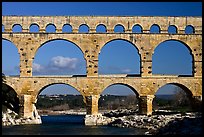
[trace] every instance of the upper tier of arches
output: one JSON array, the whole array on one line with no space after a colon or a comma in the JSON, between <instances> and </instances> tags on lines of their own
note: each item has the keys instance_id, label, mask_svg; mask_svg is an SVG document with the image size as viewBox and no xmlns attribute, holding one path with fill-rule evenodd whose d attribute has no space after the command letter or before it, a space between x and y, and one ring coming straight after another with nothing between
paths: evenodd
<instances>
[{"instance_id":1,"label":"upper tier of arches","mask_svg":"<svg viewBox=\"0 0 204 137\"><path fill-rule=\"evenodd\" d=\"M151 31L152 26L157 26L159 31L157 33L181 34L202 34L202 17L142 17L134 16L126 17L110 16L106 17L102 16L82 16L84 17L76 16L52 16L54 17L48 16L2 16L2 26L4 32L13 32L13 27L18 25L22 28L22 32L34 32L30 31L30 27L35 24L40 33L47 33L46 28L51 25L55 28L55 32L51 33L65 33L62 28L66 25L69 25L71 29L71 33L81 33L80 29L81 25L86 25L88 30L86 33L97 33L101 32L96 30L99 25L103 25L105 29L105 33L119 33L114 31L119 24L123 29L120 33L138 33L134 31L135 24L141 28L141 31L139 33L155 33ZM173 33L168 30L173 28ZM50 33L52 32L47 32Z\"/></svg>"}]
</instances>

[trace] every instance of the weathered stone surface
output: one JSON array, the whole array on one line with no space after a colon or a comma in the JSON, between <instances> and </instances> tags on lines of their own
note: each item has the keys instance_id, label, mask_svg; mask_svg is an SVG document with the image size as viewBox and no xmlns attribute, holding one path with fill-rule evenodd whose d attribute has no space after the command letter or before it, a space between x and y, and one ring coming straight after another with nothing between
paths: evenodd
<instances>
[{"instance_id":1,"label":"weathered stone surface","mask_svg":"<svg viewBox=\"0 0 204 137\"><path fill-rule=\"evenodd\" d=\"M21 115L24 117L33 117L35 114L35 105L39 92L45 87L54 84L62 83L67 84L77 89L82 95L87 108L87 114L96 115L98 114L98 100L102 92L111 85L120 83L131 87L140 98L139 106L141 114L152 115L152 100L157 90L168 83L172 83L183 86L190 91L193 97L202 97L202 17L143 17L135 16L125 17L113 16L109 17L99 16L51 16L2 16L2 24L5 28L1 38L11 41L17 47L20 57L20 77L6 77L6 84L12 87L18 95L21 103ZM32 76L32 63L39 48L45 43L57 39L61 39L69 41L75 44L82 52L86 61L87 72L85 77L59 76ZM128 77L128 75L98 75L98 57L102 48L109 42L116 39L123 39L133 44L138 50L140 57L141 64L140 68L141 72L140 77ZM156 47L162 42L173 39L184 43L187 47L192 55L193 61L193 71L192 76L184 77L161 75L156 75L152 74L152 56ZM79 33L78 31L80 24L87 24L90 29L89 33ZM56 33L45 33L46 27L50 23L56 25ZM108 33L96 33L96 27L100 24L105 24ZM152 34L149 30L154 23L160 26L160 34ZM124 25L125 33L113 33L114 27L118 24ZM62 33L62 28L64 24L71 24L73 32L71 33ZM143 32L139 34L137 33L132 33L132 29L135 24L140 24L142 28ZM168 34L168 25L175 25L177 28L177 34ZM29 32L29 26L34 23L39 25L39 32ZM184 34L185 27L189 25L194 27L194 34ZM12 27L16 24L20 24L22 27L22 32L12 32Z\"/></svg>"}]
</instances>

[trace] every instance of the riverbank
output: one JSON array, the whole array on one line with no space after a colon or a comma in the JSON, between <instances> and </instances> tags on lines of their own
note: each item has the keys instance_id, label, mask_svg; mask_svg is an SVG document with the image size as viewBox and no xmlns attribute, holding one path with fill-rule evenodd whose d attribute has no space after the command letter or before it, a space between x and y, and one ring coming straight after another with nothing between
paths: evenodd
<instances>
[{"instance_id":1,"label":"riverbank","mask_svg":"<svg viewBox=\"0 0 204 137\"><path fill-rule=\"evenodd\" d=\"M109 118L111 122L107 125L111 126L134 128L148 129L148 132L144 133L147 135L173 135L177 134L182 135L189 135L187 134L196 135L203 135L203 131L202 114L201 112L181 113L177 112L163 111L153 113L153 115L149 116L143 115L139 115L137 111L129 110L115 110L117 111L112 111L108 113L105 113L104 116Z\"/></svg>"},{"instance_id":2,"label":"riverbank","mask_svg":"<svg viewBox=\"0 0 204 137\"><path fill-rule=\"evenodd\" d=\"M9 109L7 109L4 113L2 110L2 126L10 126L17 125L32 124L40 124L42 123L41 118L38 114L36 110L35 112L34 110L35 116L31 117L23 118L18 115L18 114L13 111Z\"/></svg>"},{"instance_id":3,"label":"riverbank","mask_svg":"<svg viewBox=\"0 0 204 137\"><path fill-rule=\"evenodd\" d=\"M43 109L45 110L37 110L39 115L43 116L44 115L69 115L67 114L72 115L86 115L86 110L85 109L75 110L71 109L69 110L57 111L51 110L47 110Z\"/></svg>"}]
</instances>

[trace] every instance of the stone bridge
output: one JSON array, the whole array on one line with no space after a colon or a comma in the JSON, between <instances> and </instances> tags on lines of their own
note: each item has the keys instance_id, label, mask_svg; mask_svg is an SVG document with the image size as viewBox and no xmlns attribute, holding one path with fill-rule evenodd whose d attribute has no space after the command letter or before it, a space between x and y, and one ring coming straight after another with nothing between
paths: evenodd
<instances>
[{"instance_id":1,"label":"stone bridge","mask_svg":"<svg viewBox=\"0 0 204 137\"><path fill-rule=\"evenodd\" d=\"M6 76L6 84L14 89L18 95L21 107L20 114L24 117L31 117L35 109L35 105L38 96L43 89L53 84L66 84L71 86L80 92L86 105L87 110L87 114L94 115L98 115L98 101L102 92L108 87L115 84L121 84L127 86L132 89L139 98L139 110L141 114L152 115L152 101L157 90L167 84L173 84L183 88L194 100L194 98L202 100L202 17L159 17L117 16L2 16L2 26L4 26L4 32L2 32L2 38L12 42L17 47L20 58L20 76ZM46 43L53 40L58 40L58 39L70 41L76 45L82 52L86 61L86 75L82 76L32 76L32 64L38 49ZM102 48L109 42L118 39L124 40L133 44L138 51L140 58L140 76L118 75L98 75L98 57ZM154 49L161 43L169 40L175 40L183 43L189 50L193 60L192 67L192 75L187 76L156 75L152 74L152 56L154 53ZM46 33L46 26L51 24L54 24L56 32L50 33ZM62 29L65 24L71 25L72 32L66 33L62 32ZM83 33L79 32L79 27L84 24L88 26L89 30L87 33ZM96 32L97 25L104 25L107 31L103 33ZM124 32L118 33L114 33L114 26L120 25L124 28ZM29 29L32 24L37 24L39 31L37 32L30 32ZM152 25L157 25L159 29L159 33L151 33L150 29ZM140 26L142 31L141 33L133 33L132 28L136 25ZM12 29L15 25L20 25L22 28L22 32L13 32ZM175 34L168 34L168 26L172 26L177 29ZM190 26L193 30L192 34L186 34L185 31L186 26Z\"/></svg>"}]
</instances>

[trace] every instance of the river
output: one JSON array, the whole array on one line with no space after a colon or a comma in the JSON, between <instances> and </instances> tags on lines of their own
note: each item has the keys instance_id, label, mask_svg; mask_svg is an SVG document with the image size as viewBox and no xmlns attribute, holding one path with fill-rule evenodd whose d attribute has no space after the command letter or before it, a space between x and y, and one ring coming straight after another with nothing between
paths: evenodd
<instances>
[{"instance_id":1,"label":"river","mask_svg":"<svg viewBox=\"0 0 204 137\"><path fill-rule=\"evenodd\" d=\"M105 126L86 126L85 127L83 118L84 120L85 115L50 115L46 116L41 116L42 122L42 124L36 125L22 125L12 126L2 127L2 135L145 135L143 134L147 131L146 129L128 128L124 128Z\"/></svg>"}]
</instances>

